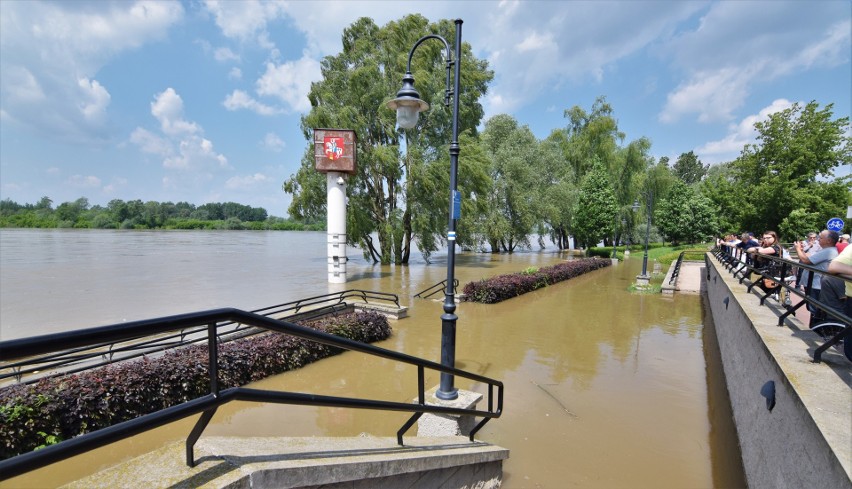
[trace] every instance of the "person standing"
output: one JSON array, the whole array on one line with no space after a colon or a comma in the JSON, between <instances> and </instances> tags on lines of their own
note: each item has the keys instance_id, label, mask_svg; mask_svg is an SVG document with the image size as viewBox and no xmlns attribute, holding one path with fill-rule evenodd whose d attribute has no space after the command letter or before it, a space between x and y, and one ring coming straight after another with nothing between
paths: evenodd
<instances>
[{"instance_id":1,"label":"person standing","mask_svg":"<svg viewBox=\"0 0 852 489\"><path fill-rule=\"evenodd\" d=\"M839 234L835 231L823 230L818 236L818 243L821 248L818 252L809 255L805 252L801 243L797 242L795 247L800 263L812 266L822 271L826 271L830 261L838 256L836 245L839 239ZM811 289L807 291L809 297L819 301L821 286L821 275L817 273L813 274ZM824 318L821 310L808 302L807 308L811 313L811 318L810 325L812 326ZM807 284L811 273L809 270L805 270L802 275L802 283Z\"/></svg>"}]
</instances>

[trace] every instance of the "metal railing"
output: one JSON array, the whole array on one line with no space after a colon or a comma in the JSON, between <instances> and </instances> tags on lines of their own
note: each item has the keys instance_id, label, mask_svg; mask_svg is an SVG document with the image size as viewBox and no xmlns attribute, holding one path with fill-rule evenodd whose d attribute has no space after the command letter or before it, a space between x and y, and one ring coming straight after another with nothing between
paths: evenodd
<instances>
[{"instance_id":1,"label":"metal railing","mask_svg":"<svg viewBox=\"0 0 852 489\"><path fill-rule=\"evenodd\" d=\"M446 289L447 280L446 279L414 295L415 298L427 299L432 296L440 293L444 293ZM458 279L454 279L453 289L454 293L457 293L459 283Z\"/></svg>"},{"instance_id":2,"label":"metal railing","mask_svg":"<svg viewBox=\"0 0 852 489\"><path fill-rule=\"evenodd\" d=\"M0 385L13 378L20 383L33 383L42 378L73 373L147 355L154 355L173 348L206 341L206 327L191 327L175 332L141 340L136 338L120 342L103 342L79 348L72 348L36 357L23 359L17 362L0 361ZM306 320L348 309L352 298L369 304L370 300L381 303L392 303L399 307L399 297L394 294L356 289L316 296L257 309L250 312L277 319ZM233 321L226 321L217 325L217 333L222 342L230 341L257 334L263 330Z\"/></svg>"},{"instance_id":3,"label":"metal railing","mask_svg":"<svg viewBox=\"0 0 852 489\"><path fill-rule=\"evenodd\" d=\"M210 394L42 448L0 461L0 480L4 480L154 428L197 414L203 413L186 439L186 464L194 467L194 446L220 405L233 401L264 402L299 405L339 407L408 412L414 413L397 433L398 444L403 445L402 435L425 413L474 416L482 418L469 433L470 440L490 419L501 417L503 402L503 383L486 377L393 351L343 338L258 314L231 308L226 308L147 320L137 321L70 332L0 342L0 362L42 355L70 348L81 348L99 344L111 343L205 326L208 349ZM227 322L238 323L314 341L342 349L359 352L417 366L417 403L409 403L264 390L242 387L220 389L218 377L218 325ZM426 368L487 384L488 410L465 409L427 405L425 398L425 372Z\"/></svg>"},{"instance_id":4,"label":"metal railing","mask_svg":"<svg viewBox=\"0 0 852 489\"><path fill-rule=\"evenodd\" d=\"M768 290L761 289L760 304L764 305L767 298L783 290L783 294L794 295L801 299L796 305L785 306L786 311L778 317L778 326L783 326L785 320L803 306L809 305L831 319L845 326L842 330L827 339L824 344L814 350L813 361L818 364L824 351L842 341L847 342L852 341L852 319L830 304L814 298L810 294L813 287L813 279L816 273L822 277L838 277L813 266L771 255L755 254L763 260L761 266L756 266L750 257L742 249L727 247L715 247L712 252L728 271L742 284L747 281L747 289L749 293L765 278L778 285ZM803 292L792 283L796 268L809 271ZM758 276L756 280L751 279L752 275ZM851 280L843 278L847 283Z\"/></svg>"},{"instance_id":5,"label":"metal railing","mask_svg":"<svg viewBox=\"0 0 852 489\"><path fill-rule=\"evenodd\" d=\"M703 258L707 251L693 250L687 250L680 253L673 269L672 274L669 280L668 284L671 285L675 283L679 275L681 268L684 259L687 254L695 255L701 259L692 261L703 261Z\"/></svg>"}]
</instances>

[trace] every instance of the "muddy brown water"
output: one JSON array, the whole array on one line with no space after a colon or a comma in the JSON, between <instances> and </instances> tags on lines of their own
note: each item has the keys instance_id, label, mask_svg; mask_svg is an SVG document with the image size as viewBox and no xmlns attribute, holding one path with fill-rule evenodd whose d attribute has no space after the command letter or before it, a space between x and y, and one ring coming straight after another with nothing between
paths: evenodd
<instances>
[{"instance_id":1,"label":"muddy brown water","mask_svg":"<svg viewBox=\"0 0 852 489\"><path fill-rule=\"evenodd\" d=\"M661 296L631 293L628 289L641 267L640 257L495 305L464 303L458 307L457 366L505 382L504 416L488 423L476 438L511 449L510 458L503 464L505 488L744 487L745 483L710 319L704 315L700 295ZM353 436L363 433L379 436L393 436L409 415L352 409L299 407L267 404L235 403L221 407L204 434L234 436ZM358 353L350 352L253 384L260 388L410 402L416 395L416 369ZM344 287L396 292L409 307L410 317L393 323L394 335L378 346L429 359L439 359L441 302L411 298L417 292L447 277L440 260L428 266L380 267L356 263L350 269L350 282ZM54 487L159 447L166 442L184 440L194 422L194 416L5 482L1 487ZM456 275L461 282L558 262L567 258L556 252L504 255L459 254ZM457 378L457 387L485 392L482 387ZM427 371L427 388L438 383L438 373Z\"/></svg>"}]
</instances>

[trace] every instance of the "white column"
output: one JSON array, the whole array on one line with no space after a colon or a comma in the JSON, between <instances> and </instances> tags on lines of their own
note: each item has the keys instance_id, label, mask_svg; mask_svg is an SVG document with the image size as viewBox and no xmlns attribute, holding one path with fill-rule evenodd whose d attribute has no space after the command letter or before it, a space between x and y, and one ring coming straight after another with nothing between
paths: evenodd
<instances>
[{"instance_id":1,"label":"white column","mask_svg":"<svg viewBox=\"0 0 852 489\"><path fill-rule=\"evenodd\" d=\"M346 239L346 181L345 174L340 172L327 172L327 207L328 269L328 283L346 283L346 264L347 260Z\"/></svg>"}]
</instances>

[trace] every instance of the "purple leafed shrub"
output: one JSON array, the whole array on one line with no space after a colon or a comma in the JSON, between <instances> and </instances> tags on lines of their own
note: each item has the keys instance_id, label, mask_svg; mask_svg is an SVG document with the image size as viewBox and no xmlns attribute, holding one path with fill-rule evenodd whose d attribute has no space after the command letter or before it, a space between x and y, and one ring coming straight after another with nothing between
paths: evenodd
<instances>
[{"instance_id":1,"label":"purple leafed shrub","mask_svg":"<svg viewBox=\"0 0 852 489\"><path fill-rule=\"evenodd\" d=\"M463 289L466 301L491 304L503 301L538 289L565 280L611 265L611 260L589 258L569 261L552 266L539 269L534 269L519 273L501 275L466 284Z\"/></svg>"},{"instance_id":2,"label":"purple leafed shrub","mask_svg":"<svg viewBox=\"0 0 852 489\"><path fill-rule=\"evenodd\" d=\"M0 388L0 459L4 459L191 400L210 393L207 345L193 345L168 352L162 356L123 362L75 374L45 379L30 385L14 385ZM303 366L319 359L340 353L339 349L308 340L277 333L265 333L218 345L219 384L221 389L242 385ZM386 317L374 312L358 312L326 317L301 324L317 330L365 343L387 339L392 332Z\"/></svg>"}]
</instances>

